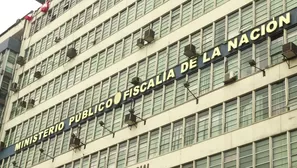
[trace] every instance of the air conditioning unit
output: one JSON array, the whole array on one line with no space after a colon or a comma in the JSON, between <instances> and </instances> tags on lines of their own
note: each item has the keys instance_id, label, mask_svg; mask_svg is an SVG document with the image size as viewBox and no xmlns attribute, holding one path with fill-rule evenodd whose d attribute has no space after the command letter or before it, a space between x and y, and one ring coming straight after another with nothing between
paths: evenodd
<instances>
[{"instance_id":1,"label":"air conditioning unit","mask_svg":"<svg viewBox=\"0 0 297 168\"><path fill-rule=\"evenodd\" d=\"M25 60L24 57L20 56L18 56L17 58L17 62L16 60L17 64L20 64L18 65L23 66L25 64Z\"/></svg>"},{"instance_id":2,"label":"air conditioning unit","mask_svg":"<svg viewBox=\"0 0 297 168\"><path fill-rule=\"evenodd\" d=\"M14 82L12 84L11 82L10 90L14 92L17 92L18 90L18 84Z\"/></svg>"},{"instance_id":3,"label":"air conditioning unit","mask_svg":"<svg viewBox=\"0 0 297 168\"><path fill-rule=\"evenodd\" d=\"M71 59L75 57L76 55L77 57L77 50L74 48L69 48L67 51L67 55L66 53L67 57L69 57Z\"/></svg>"},{"instance_id":4,"label":"air conditioning unit","mask_svg":"<svg viewBox=\"0 0 297 168\"><path fill-rule=\"evenodd\" d=\"M78 138L73 134L70 140L70 146L75 148L80 146L80 142L81 143L79 138Z\"/></svg>"},{"instance_id":5,"label":"air conditioning unit","mask_svg":"<svg viewBox=\"0 0 297 168\"><path fill-rule=\"evenodd\" d=\"M136 115L132 114L134 113L130 113L125 115L125 121L124 119L125 123L126 124L129 126L135 125L136 123Z\"/></svg>"},{"instance_id":6,"label":"air conditioning unit","mask_svg":"<svg viewBox=\"0 0 297 168\"><path fill-rule=\"evenodd\" d=\"M148 42L149 43L153 41L155 36L155 32L151 29L147 30L146 30L144 34L144 40Z\"/></svg>"},{"instance_id":7,"label":"air conditioning unit","mask_svg":"<svg viewBox=\"0 0 297 168\"><path fill-rule=\"evenodd\" d=\"M297 47L293 42L289 42L289 43L283 45L282 48L283 54L286 58L287 59L291 59L296 57L297 55Z\"/></svg>"},{"instance_id":8,"label":"air conditioning unit","mask_svg":"<svg viewBox=\"0 0 297 168\"><path fill-rule=\"evenodd\" d=\"M1 151L5 148L5 144L2 140L0 143L0 151Z\"/></svg>"},{"instance_id":9,"label":"air conditioning unit","mask_svg":"<svg viewBox=\"0 0 297 168\"><path fill-rule=\"evenodd\" d=\"M237 79L237 74L235 72L231 71L226 73L225 74L224 79L224 83L225 85L235 82Z\"/></svg>"},{"instance_id":10,"label":"air conditioning unit","mask_svg":"<svg viewBox=\"0 0 297 168\"><path fill-rule=\"evenodd\" d=\"M29 99L28 103L28 107L33 107L35 104L35 100L33 99Z\"/></svg>"},{"instance_id":11,"label":"air conditioning unit","mask_svg":"<svg viewBox=\"0 0 297 168\"><path fill-rule=\"evenodd\" d=\"M27 102L25 101L20 101L19 104L20 107L26 108L27 104Z\"/></svg>"},{"instance_id":12,"label":"air conditioning unit","mask_svg":"<svg viewBox=\"0 0 297 168\"><path fill-rule=\"evenodd\" d=\"M132 84L136 86L137 85L141 85L139 84L143 81L138 77L134 77L131 82Z\"/></svg>"},{"instance_id":13,"label":"air conditioning unit","mask_svg":"<svg viewBox=\"0 0 297 168\"><path fill-rule=\"evenodd\" d=\"M59 37L55 37L54 42L57 43L61 41L61 38Z\"/></svg>"},{"instance_id":14,"label":"air conditioning unit","mask_svg":"<svg viewBox=\"0 0 297 168\"><path fill-rule=\"evenodd\" d=\"M191 57L195 56L196 54L196 47L194 45L190 44L184 47L184 55L190 58Z\"/></svg>"},{"instance_id":15,"label":"air conditioning unit","mask_svg":"<svg viewBox=\"0 0 297 168\"><path fill-rule=\"evenodd\" d=\"M141 48L142 47L145 45L144 42L145 44L144 39L140 38L141 39L137 39L137 44L136 45Z\"/></svg>"},{"instance_id":16,"label":"air conditioning unit","mask_svg":"<svg viewBox=\"0 0 297 168\"><path fill-rule=\"evenodd\" d=\"M42 76L41 71L37 71L34 73L34 77L38 79L40 79Z\"/></svg>"}]
</instances>

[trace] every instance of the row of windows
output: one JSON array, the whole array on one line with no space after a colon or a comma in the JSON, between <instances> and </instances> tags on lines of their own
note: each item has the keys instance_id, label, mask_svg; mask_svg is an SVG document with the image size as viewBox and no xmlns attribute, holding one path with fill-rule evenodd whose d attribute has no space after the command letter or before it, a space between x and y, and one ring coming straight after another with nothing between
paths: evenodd
<instances>
[{"instance_id":1,"label":"row of windows","mask_svg":"<svg viewBox=\"0 0 297 168\"><path fill-rule=\"evenodd\" d=\"M58 4L53 7L46 13L39 17L31 23L30 32L29 36L31 36L37 32L57 18L70 9L83 0L61 0Z\"/></svg>"},{"instance_id":2,"label":"row of windows","mask_svg":"<svg viewBox=\"0 0 297 168\"><path fill-rule=\"evenodd\" d=\"M234 168L238 166L241 168L253 168L251 167L260 168L286 168L290 167L293 168L297 166L297 131L291 131L286 133L264 139L251 143L226 151L222 152L200 159L181 165L172 168L221 168L222 166L225 168ZM86 160L82 160L82 164L87 164L83 162Z\"/></svg>"},{"instance_id":3,"label":"row of windows","mask_svg":"<svg viewBox=\"0 0 297 168\"><path fill-rule=\"evenodd\" d=\"M109 66L132 53L138 50L138 48L135 44L141 33L141 29L132 35L100 52L94 56L73 68L67 72L59 76L38 88L34 91L20 99L27 101L29 97L35 99L35 103L38 104L50 98L83 80L87 78ZM147 78L149 78L159 73L160 73L166 69L165 61L168 54L168 62L169 60L168 69L178 64L178 62L182 62L186 60L186 58L183 54L183 47L189 43L189 38L185 38L179 43L172 46L167 49L163 49L163 51L159 52L159 60L162 64L158 66L158 71L156 72L153 68L154 63L156 62L156 58L154 57L149 58L148 67L149 65ZM59 55L57 55L48 57L48 59L44 60L42 64L38 64L29 71L25 72L24 77L20 76L19 80L20 86L25 86L28 84L33 82L34 78L34 73L35 69L40 71L48 73L59 66ZM142 29L145 30L151 27L156 31L156 34L160 34L161 30L159 28L160 24L159 19L151 24ZM140 73L144 73L146 68L146 60L144 60L138 65L140 66L138 71L140 76ZM182 6L177 8L178 10L191 7L191 0ZM197 33L193 35L197 41L200 37L200 33ZM16 112L11 115L11 119L22 113ZM123 87L117 89L122 91L126 89L124 85ZM176 47L179 44L180 50L178 51ZM128 73L134 73L135 69L132 70ZM146 76L145 74L141 74L144 79ZM129 76L130 81L134 76ZM165 16L169 16L169 13ZM16 101L14 104L17 105Z\"/></svg>"},{"instance_id":4,"label":"row of windows","mask_svg":"<svg viewBox=\"0 0 297 168\"><path fill-rule=\"evenodd\" d=\"M113 45L108 47L106 50L99 52L102 54L108 54L108 58L102 58L107 62L106 65L101 65L106 67L126 57L132 53L138 50L138 48L136 45L136 41L140 36L142 34L140 29L133 34L120 41ZM19 84L20 82L20 89L35 81L34 76L34 71L41 71L43 75L50 73L51 71L64 64L67 58L66 53L67 49L63 48L62 50L47 58L40 63L39 63L34 67L20 75ZM103 32L108 33L108 31L101 31L104 26L100 26L95 29L91 30L89 33L78 39L67 47L74 47L81 52L83 52L88 49L94 46L94 40L100 41L105 36ZM146 30L150 27L157 31L156 36L159 36L160 32L159 25L160 27L160 21L158 20L149 25L145 26L142 31ZM144 5L144 0L141 1L139 1L137 5L136 4L132 5L128 10L129 11L134 11L129 9L133 9L137 6L140 7ZM186 15L190 15L190 10L191 1L184 5L187 9ZM167 22L161 25L168 27L169 21L168 23L169 13L166 17ZM118 27L118 20L113 27ZM140 12L139 18L143 15L143 12ZM107 29L112 31L112 29L109 29L109 26L106 26ZM107 24L112 23L112 21L108 21ZM122 12L123 15L126 15L126 13ZM118 15L115 17L117 18L120 16Z\"/></svg>"},{"instance_id":5,"label":"row of windows","mask_svg":"<svg viewBox=\"0 0 297 168\"><path fill-rule=\"evenodd\" d=\"M220 31L224 34L225 30L225 18L224 18L201 30L164 49L133 66L129 67L128 70L120 72L109 79L104 80L102 83L102 87L104 87L100 100L102 100L114 94L118 91L122 91L131 86L129 83L127 87L127 83L135 76L140 76L145 79L147 79L168 69L186 60L186 58L183 54L183 47L190 43L194 44L198 50L206 50L213 46L212 44L205 48L208 43L213 44L216 38L222 36L220 35L206 33L214 27L219 27L224 31ZM29 94L19 99L19 101L23 100L27 101L30 97L35 100L36 105L54 96L70 87L100 71L106 67L112 65L111 60L122 52L122 50L118 50L117 44L92 57L88 60L71 69L67 72L59 76L33 91ZM237 72L239 77L244 77L252 73L253 69L247 63L251 58L255 59L259 66L257 67L264 68L268 65L273 65L282 62L281 47L284 41L296 41L297 32L295 28L288 31L287 39L283 39L282 34L270 38L256 45L255 46L239 52L238 56L229 57L226 61L227 61L229 71ZM223 86L224 68L224 62L214 63L212 71L210 67L201 70L200 87L200 94L203 94L211 90ZM9 118L13 118L23 113L27 109L25 108L17 107L18 105L17 101L13 103L12 113ZM239 20L238 11L227 18L228 21L233 20L232 16ZM240 11L252 12L252 5L249 5ZM29 79L33 80L33 74L31 74ZM122 42L118 43L122 47ZM267 56L269 52L272 56ZM209 77L213 75L213 79ZM128 74L128 79L125 78ZM127 45L125 49L129 48Z\"/></svg>"},{"instance_id":6,"label":"row of windows","mask_svg":"<svg viewBox=\"0 0 297 168\"><path fill-rule=\"evenodd\" d=\"M94 162L94 166L99 164L99 167L123 167L147 160L191 145L228 132L251 125L252 124L283 113L289 110L293 110L297 109L297 76L293 76L282 80L232 99L203 110L199 112L156 129L107 148L100 151L100 162ZM69 140L71 133L78 134L78 127L63 133L23 151L10 158L10 162L15 160L20 165L33 165L48 159L39 153L40 148L44 149L49 156L56 156L69 150ZM128 110L129 106L125 106L88 121L80 125L79 138L84 142L88 143L110 133L101 127L99 122L104 121L108 129L115 131L119 130L123 125L123 113ZM21 131L21 125L6 132L5 142L10 144L19 140L20 136L24 136L24 132L32 132L36 127L44 127L46 120L51 122L56 117L48 115L40 117L38 121L33 121L23 123L23 130ZM141 100L146 98L136 99L136 112L140 112L143 108L152 108L155 115L156 113L151 104L161 102L158 98L148 104L140 104ZM167 91L161 89L164 95L165 106L168 100L174 101L174 95L166 95ZM142 110L142 114L137 114L146 118L145 111ZM183 99L186 99L185 90L183 93ZM41 118L45 118L45 122L40 121ZM3 163L8 164L8 158ZM285 102L287 96L289 102ZM165 89L172 87L169 85ZM297 163L297 159L292 160ZM161 92L156 91L157 94ZM178 80L175 84L179 83Z\"/></svg>"},{"instance_id":7,"label":"row of windows","mask_svg":"<svg viewBox=\"0 0 297 168\"><path fill-rule=\"evenodd\" d=\"M81 37L82 45L78 48L80 40L80 37L72 44L68 45L68 47L75 47L79 52L79 53L83 52L111 35L122 29L133 22L141 17L145 14L160 6L162 1L158 0L141 0L134 3L129 7L126 8L114 16L90 31ZM81 12L46 36L31 46L30 48L26 49L26 52L25 56L27 60L30 60L44 52L55 44L54 40L57 36L62 39L79 29L84 25L88 23L104 12L112 7L112 6L117 4L121 0L116 0L114 5L113 0L109 0L106 3L106 0L97 1L86 9ZM153 1L161 1L157 4L158 6L152 6L151 10L144 10L144 5L148 5L150 6L155 3ZM61 58L62 64L64 63L66 58L61 52ZM89 38L89 42L87 42L87 38ZM169 0L165 0L164 4L165 3ZM87 43L89 44L87 48Z\"/></svg>"}]
</instances>

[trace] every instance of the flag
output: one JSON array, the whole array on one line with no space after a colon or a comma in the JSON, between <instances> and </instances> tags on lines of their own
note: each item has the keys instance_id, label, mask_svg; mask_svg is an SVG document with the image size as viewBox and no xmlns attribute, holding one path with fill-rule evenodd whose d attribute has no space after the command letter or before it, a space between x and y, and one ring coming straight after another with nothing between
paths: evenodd
<instances>
[{"instance_id":1,"label":"flag","mask_svg":"<svg viewBox=\"0 0 297 168\"><path fill-rule=\"evenodd\" d=\"M27 15L24 17L25 20L30 21L33 19L33 14L32 13Z\"/></svg>"},{"instance_id":2,"label":"flag","mask_svg":"<svg viewBox=\"0 0 297 168\"><path fill-rule=\"evenodd\" d=\"M48 11L49 7L49 0L45 0L47 1L41 6L40 11L44 13L46 13Z\"/></svg>"}]
</instances>

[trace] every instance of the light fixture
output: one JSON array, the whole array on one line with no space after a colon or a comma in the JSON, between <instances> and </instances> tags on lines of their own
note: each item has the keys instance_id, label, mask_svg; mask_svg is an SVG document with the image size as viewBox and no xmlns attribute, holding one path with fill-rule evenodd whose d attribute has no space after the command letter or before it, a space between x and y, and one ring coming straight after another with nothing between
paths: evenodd
<instances>
[{"instance_id":1,"label":"light fixture","mask_svg":"<svg viewBox=\"0 0 297 168\"><path fill-rule=\"evenodd\" d=\"M100 126L107 130L111 133L112 133L114 139L115 134L116 133L112 131L105 127L105 123L103 121L99 121Z\"/></svg>"},{"instance_id":2,"label":"light fixture","mask_svg":"<svg viewBox=\"0 0 297 168\"><path fill-rule=\"evenodd\" d=\"M189 92L190 92L192 96L196 99L196 104L200 103L199 102L199 101L198 97L193 94L193 93L189 88L190 85L189 82L185 82L184 85L184 86L188 91Z\"/></svg>"},{"instance_id":3,"label":"light fixture","mask_svg":"<svg viewBox=\"0 0 297 168\"><path fill-rule=\"evenodd\" d=\"M139 77L134 77L131 82L131 84L133 84L135 86L140 85L142 81Z\"/></svg>"},{"instance_id":4,"label":"light fixture","mask_svg":"<svg viewBox=\"0 0 297 168\"><path fill-rule=\"evenodd\" d=\"M265 70L260 68L256 66L256 61L252 59L253 60L248 61L248 62L251 67L255 67L255 68L260 70L261 71L262 71L264 77L266 75Z\"/></svg>"},{"instance_id":5,"label":"light fixture","mask_svg":"<svg viewBox=\"0 0 297 168\"><path fill-rule=\"evenodd\" d=\"M52 163L54 161L54 157L49 155L46 153L44 153L44 151L41 147L39 150L41 154L45 154L43 155L47 156L52 159Z\"/></svg>"}]
</instances>

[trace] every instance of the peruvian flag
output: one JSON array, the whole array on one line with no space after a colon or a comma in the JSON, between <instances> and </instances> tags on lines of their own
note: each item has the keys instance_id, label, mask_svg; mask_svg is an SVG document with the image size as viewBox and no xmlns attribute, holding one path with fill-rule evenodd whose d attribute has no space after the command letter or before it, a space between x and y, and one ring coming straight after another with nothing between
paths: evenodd
<instances>
[{"instance_id":1,"label":"peruvian flag","mask_svg":"<svg viewBox=\"0 0 297 168\"><path fill-rule=\"evenodd\" d=\"M32 13L27 15L24 17L25 20L30 21L33 19L33 14Z\"/></svg>"},{"instance_id":2,"label":"peruvian flag","mask_svg":"<svg viewBox=\"0 0 297 168\"><path fill-rule=\"evenodd\" d=\"M46 13L48 11L50 3L49 4L49 0L45 0L47 1L41 6L40 11L44 13Z\"/></svg>"}]
</instances>

